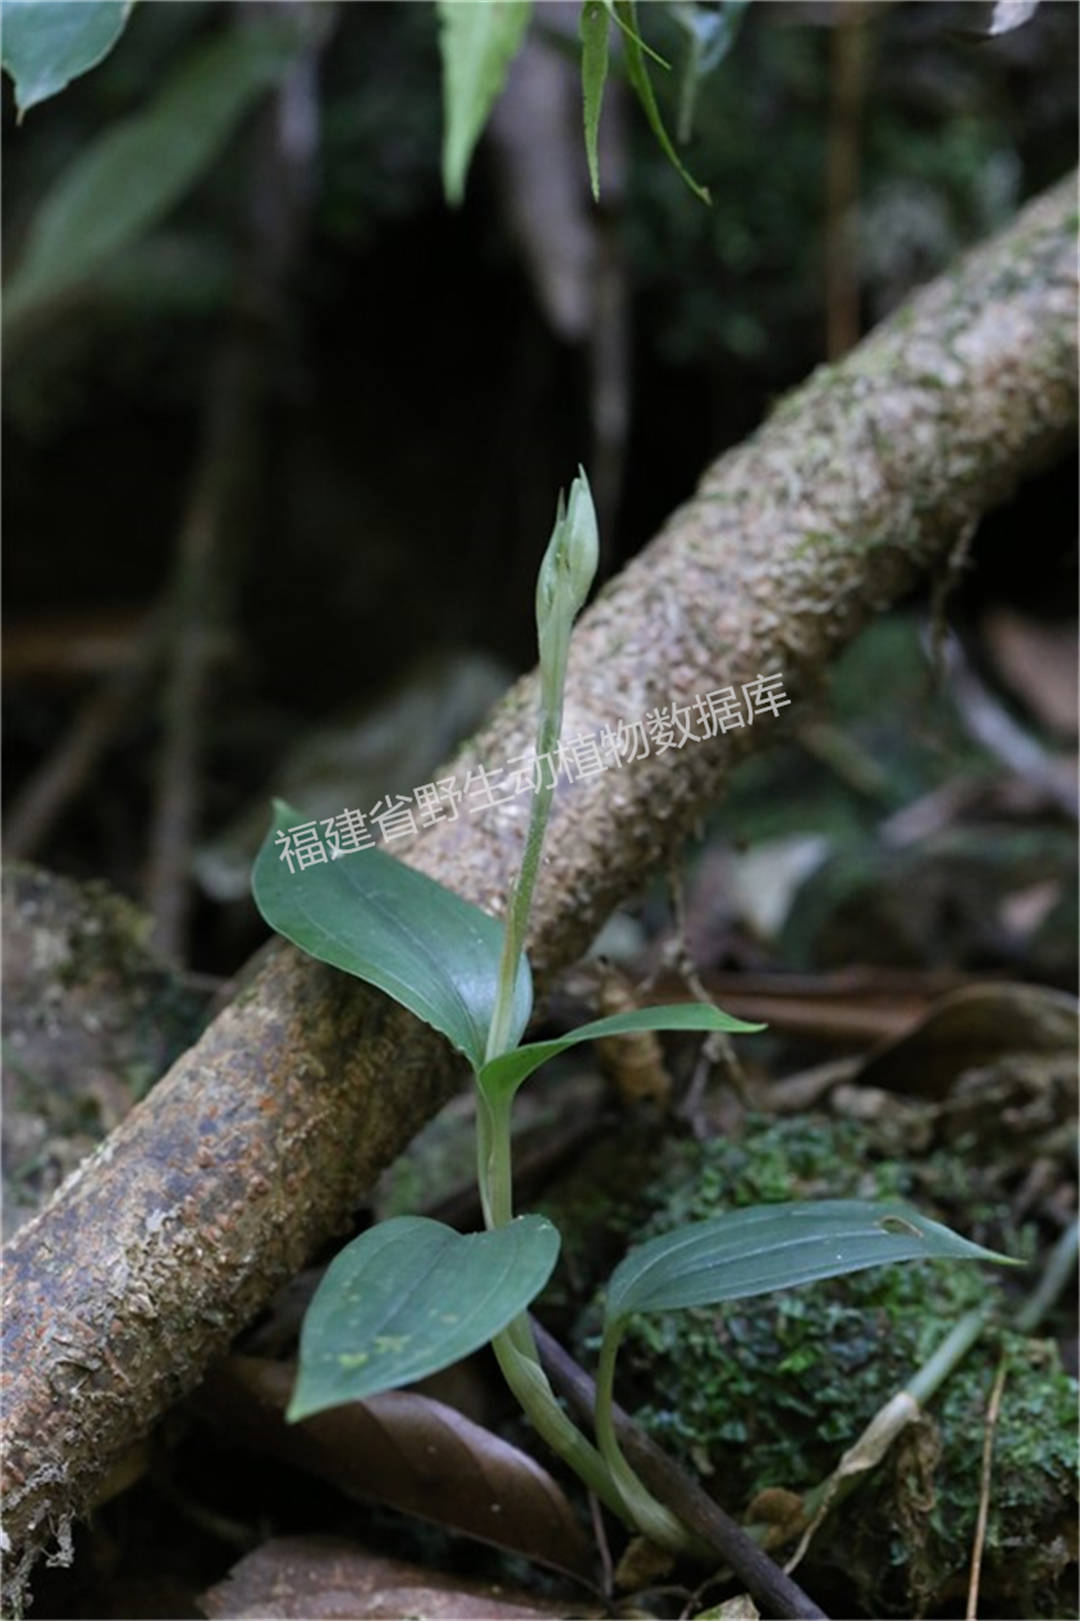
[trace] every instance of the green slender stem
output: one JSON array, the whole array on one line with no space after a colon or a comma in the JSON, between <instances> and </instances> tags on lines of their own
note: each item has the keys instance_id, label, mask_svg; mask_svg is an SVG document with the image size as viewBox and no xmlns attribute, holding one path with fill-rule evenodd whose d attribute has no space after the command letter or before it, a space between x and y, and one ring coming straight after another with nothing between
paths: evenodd
<instances>
[{"instance_id":1,"label":"green slender stem","mask_svg":"<svg viewBox=\"0 0 1080 1621\"><path fill-rule=\"evenodd\" d=\"M618 1516L627 1518L627 1511L602 1456L563 1411L542 1369L527 1315L522 1314L491 1342L506 1382L540 1436ZM490 1095L477 1088L478 1148L478 1175L486 1227L501 1226L512 1219L511 1126L512 1095L500 1092Z\"/></svg>"},{"instance_id":2,"label":"green slender stem","mask_svg":"<svg viewBox=\"0 0 1080 1621\"><path fill-rule=\"evenodd\" d=\"M513 1099L500 1092L491 1094L477 1085L477 1172L485 1223L489 1229L505 1224L513 1218L511 1111Z\"/></svg>"},{"instance_id":3,"label":"green slender stem","mask_svg":"<svg viewBox=\"0 0 1080 1621\"><path fill-rule=\"evenodd\" d=\"M662 1504L656 1500L625 1459L618 1444L613 1413L613 1389L615 1361L624 1326L616 1323L605 1331L597 1370L595 1420L597 1438L601 1455L634 1523L654 1544L677 1553L693 1551L696 1543L677 1518Z\"/></svg>"},{"instance_id":4,"label":"green slender stem","mask_svg":"<svg viewBox=\"0 0 1080 1621\"><path fill-rule=\"evenodd\" d=\"M527 1315L519 1315L491 1342L507 1384L541 1437L618 1516L627 1518L627 1511L602 1456L563 1411L542 1369ZM477 1086L478 1177L486 1226L491 1229L512 1220L511 1114L513 1094L502 1091L488 1092Z\"/></svg>"},{"instance_id":5,"label":"green slender stem","mask_svg":"<svg viewBox=\"0 0 1080 1621\"><path fill-rule=\"evenodd\" d=\"M533 796L527 833L520 871L509 898L499 968L496 1000L485 1056L488 1061L505 1051L508 1043L514 991L553 794L553 781L544 781L544 758L556 748L561 730L562 707L560 678L558 703L553 711L545 705L538 729L536 753L542 780Z\"/></svg>"},{"instance_id":6,"label":"green slender stem","mask_svg":"<svg viewBox=\"0 0 1080 1621\"><path fill-rule=\"evenodd\" d=\"M983 1306L972 1309L962 1317L925 1363L907 1383L904 1390L922 1406L927 1403L958 1364L980 1335L987 1319L989 1307Z\"/></svg>"},{"instance_id":7,"label":"green slender stem","mask_svg":"<svg viewBox=\"0 0 1080 1621\"><path fill-rule=\"evenodd\" d=\"M1053 1307L1071 1277L1075 1275L1077 1254L1080 1243L1080 1225L1075 1219L1062 1235L1051 1254L1040 1282L1023 1306L1015 1319L1015 1327L1020 1333L1031 1334L1037 1329L1048 1311Z\"/></svg>"},{"instance_id":8,"label":"green slender stem","mask_svg":"<svg viewBox=\"0 0 1080 1621\"><path fill-rule=\"evenodd\" d=\"M562 1458L605 1505L623 1520L633 1520L605 1460L562 1409L542 1369L526 1316L522 1316L491 1342L506 1382L536 1430L558 1456ZM532 1349L526 1352L514 1338L514 1330L523 1324Z\"/></svg>"}]
</instances>

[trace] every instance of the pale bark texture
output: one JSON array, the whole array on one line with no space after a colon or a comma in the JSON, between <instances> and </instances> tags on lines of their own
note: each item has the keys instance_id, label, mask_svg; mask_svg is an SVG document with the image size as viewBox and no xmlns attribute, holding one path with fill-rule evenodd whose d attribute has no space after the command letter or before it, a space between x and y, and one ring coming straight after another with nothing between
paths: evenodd
<instances>
[{"instance_id":1,"label":"pale bark texture","mask_svg":"<svg viewBox=\"0 0 1080 1621\"><path fill-rule=\"evenodd\" d=\"M24 1559L70 1525L116 1456L186 1390L276 1287L342 1226L374 1178L463 1079L443 1041L379 995L285 947L272 944L251 964L241 993L119 1128L14 1238L5 1257L6 1530L13 1582ZM573 636L564 738L639 719L656 708L780 671L793 709L855 632L928 569L944 568L981 514L1070 441L1076 417L1075 186L1070 179L1027 208L1006 232L917 295L852 353L787 397L752 439L722 456L653 543L600 594ZM778 739L780 721L766 717L709 741L691 742L559 788L530 945L539 983L578 955L607 915L718 799L734 759ZM431 828L406 859L498 914L523 840L528 804L523 798ZM501 767L531 746L537 690L532 676L519 681L455 764Z\"/></svg>"}]
</instances>

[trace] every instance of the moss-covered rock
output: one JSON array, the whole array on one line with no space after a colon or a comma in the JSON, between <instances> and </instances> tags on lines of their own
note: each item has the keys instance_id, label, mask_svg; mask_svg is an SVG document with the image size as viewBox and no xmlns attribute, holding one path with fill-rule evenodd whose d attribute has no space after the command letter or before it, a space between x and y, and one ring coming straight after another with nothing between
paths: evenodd
<instances>
[{"instance_id":1,"label":"moss-covered rock","mask_svg":"<svg viewBox=\"0 0 1080 1621\"><path fill-rule=\"evenodd\" d=\"M658 1315L632 1325L620 1357L619 1392L654 1436L696 1470L729 1510L741 1514L766 1487L803 1493L825 1479L879 1408L909 1380L966 1310L990 1298L1002 1307L994 1322L1007 1321L1003 1279L985 1267L929 1261L876 1270L721 1307ZM833 1582L841 1571L858 1603L873 1615L942 1614L964 1588L974 1532L987 1401L1001 1354L1009 1361L996 1439L982 1589L988 1613L1054 1617L1072 1613L1065 1570L1075 1553L1075 1386L1061 1368L1055 1345L990 1327L919 1421L819 1530L808 1557ZM913 1165L876 1156L865 1127L853 1122L805 1119L755 1123L740 1142L672 1143L659 1156L647 1195L652 1212L637 1234L639 1238L740 1205L822 1195L908 1197L981 1241L1031 1252L1036 1234L1016 1232L993 1181L971 1164L958 1176L955 1151ZM600 1308L596 1299L578 1319L578 1350L589 1359Z\"/></svg>"}]
</instances>

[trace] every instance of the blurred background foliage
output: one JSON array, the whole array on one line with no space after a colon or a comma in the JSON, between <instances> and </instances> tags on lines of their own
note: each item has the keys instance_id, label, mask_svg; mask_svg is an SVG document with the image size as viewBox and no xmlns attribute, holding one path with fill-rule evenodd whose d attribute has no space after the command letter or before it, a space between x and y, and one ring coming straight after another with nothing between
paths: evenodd
<instances>
[{"instance_id":1,"label":"blurred background foliage","mask_svg":"<svg viewBox=\"0 0 1080 1621\"><path fill-rule=\"evenodd\" d=\"M200 704L201 838L215 836L270 786L283 755L328 717L341 725L428 655L489 654L507 676L532 663L531 582L557 488L584 453L601 503L608 573L644 543L714 455L749 432L779 395L833 351L826 261L837 238L855 330L863 330L1075 162L1076 8L1047 0L1025 26L988 38L988 7L967 3L766 3L747 7L726 56L699 83L686 164L711 190L712 208L701 206L669 165L614 67L601 133L601 205L587 200L574 4L539 5L507 91L476 153L462 209L446 208L440 182L441 86L436 11L426 4L235 5L166 2L137 6L108 59L16 124L11 84L4 78L6 266L17 292L41 205L65 174L122 120L145 114L201 51L265 52L268 27L292 66L273 95L252 82L173 205L76 286L7 313L5 409L8 796L57 745L82 701L134 658L150 611L182 594L184 541L213 442L230 475L209 497L219 529L209 600L208 702ZM94 771L39 849L58 867L137 891L144 880L145 828L159 785L163 709L152 685L109 736L106 771ZM1025 496L1033 522L1023 578L1009 557L1010 517L985 527L969 589L1059 604L1072 576L1069 477L1057 475ZM669 130L677 126L687 35L673 7L650 3L640 13L647 40L675 69L651 69ZM134 174L90 210L105 236L147 177ZM856 175L850 210L829 197L836 142ZM236 953L208 924L199 953L216 967ZM195 90L172 114L206 136ZM222 356L240 350L249 371L239 385Z\"/></svg>"}]
</instances>

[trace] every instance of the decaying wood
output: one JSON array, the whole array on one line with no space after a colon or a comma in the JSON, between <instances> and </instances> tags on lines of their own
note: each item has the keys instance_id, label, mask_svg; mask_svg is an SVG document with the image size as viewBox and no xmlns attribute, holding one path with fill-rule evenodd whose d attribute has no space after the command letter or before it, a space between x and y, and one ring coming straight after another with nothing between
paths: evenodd
<instances>
[{"instance_id":1,"label":"decaying wood","mask_svg":"<svg viewBox=\"0 0 1080 1621\"><path fill-rule=\"evenodd\" d=\"M5 1269L6 1524L12 1582L38 1548L65 1531L117 1454L187 1389L272 1290L343 1224L365 1188L463 1078L444 1043L382 997L278 944L252 963L239 995L151 1093L10 1244ZM698 490L645 552L600 594L574 635L564 734L568 737L778 670L795 707L838 649L925 570L944 565L983 512L1068 441L1075 419L1075 189L1071 179L1029 207L1006 232L915 297L839 365L821 370L781 404L758 433L709 467ZM763 717L750 726L560 787L529 945L540 981L577 956L616 902L636 887L718 795L734 759L777 738L780 721ZM406 858L479 904L499 912L524 833L527 805L522 799L431 828ZM500 767L530 746L536 693L531 676L517 684L456 764Z\"/></svg>"}]
</instances>

